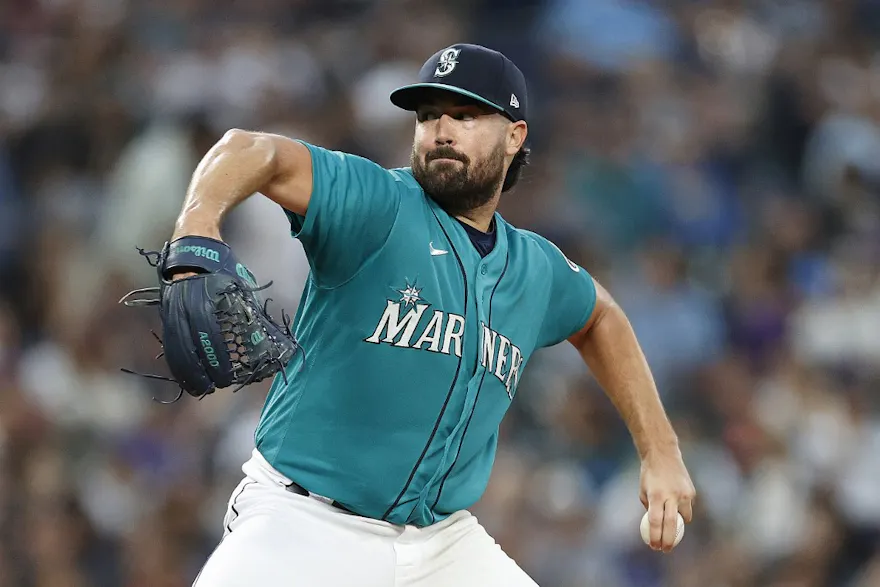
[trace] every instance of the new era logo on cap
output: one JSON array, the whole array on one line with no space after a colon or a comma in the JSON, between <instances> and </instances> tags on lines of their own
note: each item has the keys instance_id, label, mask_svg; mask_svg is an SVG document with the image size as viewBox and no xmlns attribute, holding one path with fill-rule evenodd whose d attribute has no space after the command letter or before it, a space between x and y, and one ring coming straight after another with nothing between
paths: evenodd
<instances>
[{"instance_id":1,"label":"new era logo on cap","mask_svg":"<svg viewBox=\"0 0 880 587\"><path fill-rule=\"evenodd\" d=\"M397 89L390 96L392 103L406 110L416 110L431 90L442 90L459 94L491 106L513 121L527 120L527 89L524 75L513 62L501 53L479 45L469 44L457 44L438 51L425 62L420 71L417 82Z\"/></svg>"}]
</instances>

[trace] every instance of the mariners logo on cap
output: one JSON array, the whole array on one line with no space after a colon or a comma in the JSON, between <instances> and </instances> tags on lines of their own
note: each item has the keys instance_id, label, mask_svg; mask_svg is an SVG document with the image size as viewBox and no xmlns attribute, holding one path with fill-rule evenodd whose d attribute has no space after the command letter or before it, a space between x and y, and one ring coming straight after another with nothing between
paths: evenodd
<instances>
[{"instance_id":1,"label":"mariners logo on cap","mask_svg":"<svg viewBox=\"0 0 880 587\"><path fill-rule=\"evenodd\" d=\"M460 49L448 48L440 56L439 61L434 73L434 77L443 77L450 74L455 68L457 64L457 58L460 53Z\"/></svg>"}]
</instances>

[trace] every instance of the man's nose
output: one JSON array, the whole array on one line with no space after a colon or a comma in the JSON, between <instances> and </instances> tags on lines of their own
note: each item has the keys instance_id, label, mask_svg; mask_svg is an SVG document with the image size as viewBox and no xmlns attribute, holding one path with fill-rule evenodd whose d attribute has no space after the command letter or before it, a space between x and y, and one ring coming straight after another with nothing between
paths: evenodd
<instances>
[{"instance_id":1,"label":"man's nose","mask_svg":"<svg viewBox=\"0 0 880 587\"><path fill-rule=\"evenodd\" d=\"M435 144L439 146L453 146L455 142L452 130L452 118L448 115L444 114L438 119L437 126L437 132L435 138Z\"/></svg>"}]
</instances>

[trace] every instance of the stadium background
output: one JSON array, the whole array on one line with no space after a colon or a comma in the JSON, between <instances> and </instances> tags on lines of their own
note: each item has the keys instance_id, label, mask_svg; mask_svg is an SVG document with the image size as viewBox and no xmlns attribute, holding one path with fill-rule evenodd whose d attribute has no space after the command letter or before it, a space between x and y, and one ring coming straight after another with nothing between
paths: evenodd
<instances>
[{"instance_id":1,"label":"stadium background","mask_svg":"<svg viewBox=\"0 0 880 587\"><path fill-rule=\"evenodd\" d=\"M191 173L203 152L229 127L278 131L395 166L407 163L413 120L387 103L388 90L412 77L428 54L464 39L501 49L522 67L531 83L533 166L501 206L507 219L550 237L608 286L631 316L672 416L699 493L695 520L681 546L669 557L651 552L638 541L637 464L626 431L573 352L562 346L542 352L528 369L509 416L490 489L474 511L498 540L543 587L807 587L880 586L880 416L877 389L880 348L880 3L869 0L657 0L449 0L445 2L336 0L4 0L0 5L0 587L187 587L221 533L221 515L248 451L266 386L163 407L149 401L174 390L118 372L121 366L153 370L152 313L117 306L121 294L154 278L133 247L158 247L169 235ZM274 279L273 298L294 310L307 268L278 208L256 197L234 214L224 233L261 279Z\"/></svg>"}]
</instances>

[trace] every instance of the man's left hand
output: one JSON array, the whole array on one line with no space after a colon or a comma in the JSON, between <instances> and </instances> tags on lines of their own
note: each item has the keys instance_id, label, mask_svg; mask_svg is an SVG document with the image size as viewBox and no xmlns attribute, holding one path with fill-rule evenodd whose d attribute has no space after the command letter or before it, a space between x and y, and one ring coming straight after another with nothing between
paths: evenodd
<instances>
[{"instance_id":1,"label":"man's left hand","mask_svg":"<svg viewBox=\"0 0 880 587\"><path fill-rule=\"evenodd\" d=\"M652 450L642 458L641 468L640 499L648 511L650 526L650 547L667 553L672 550L677 528L677 514L680 513L686 523L690 523L693 515L693 502L696 492L688 472L685 466L678 445Z\"/></svg>"}]
</instances>

